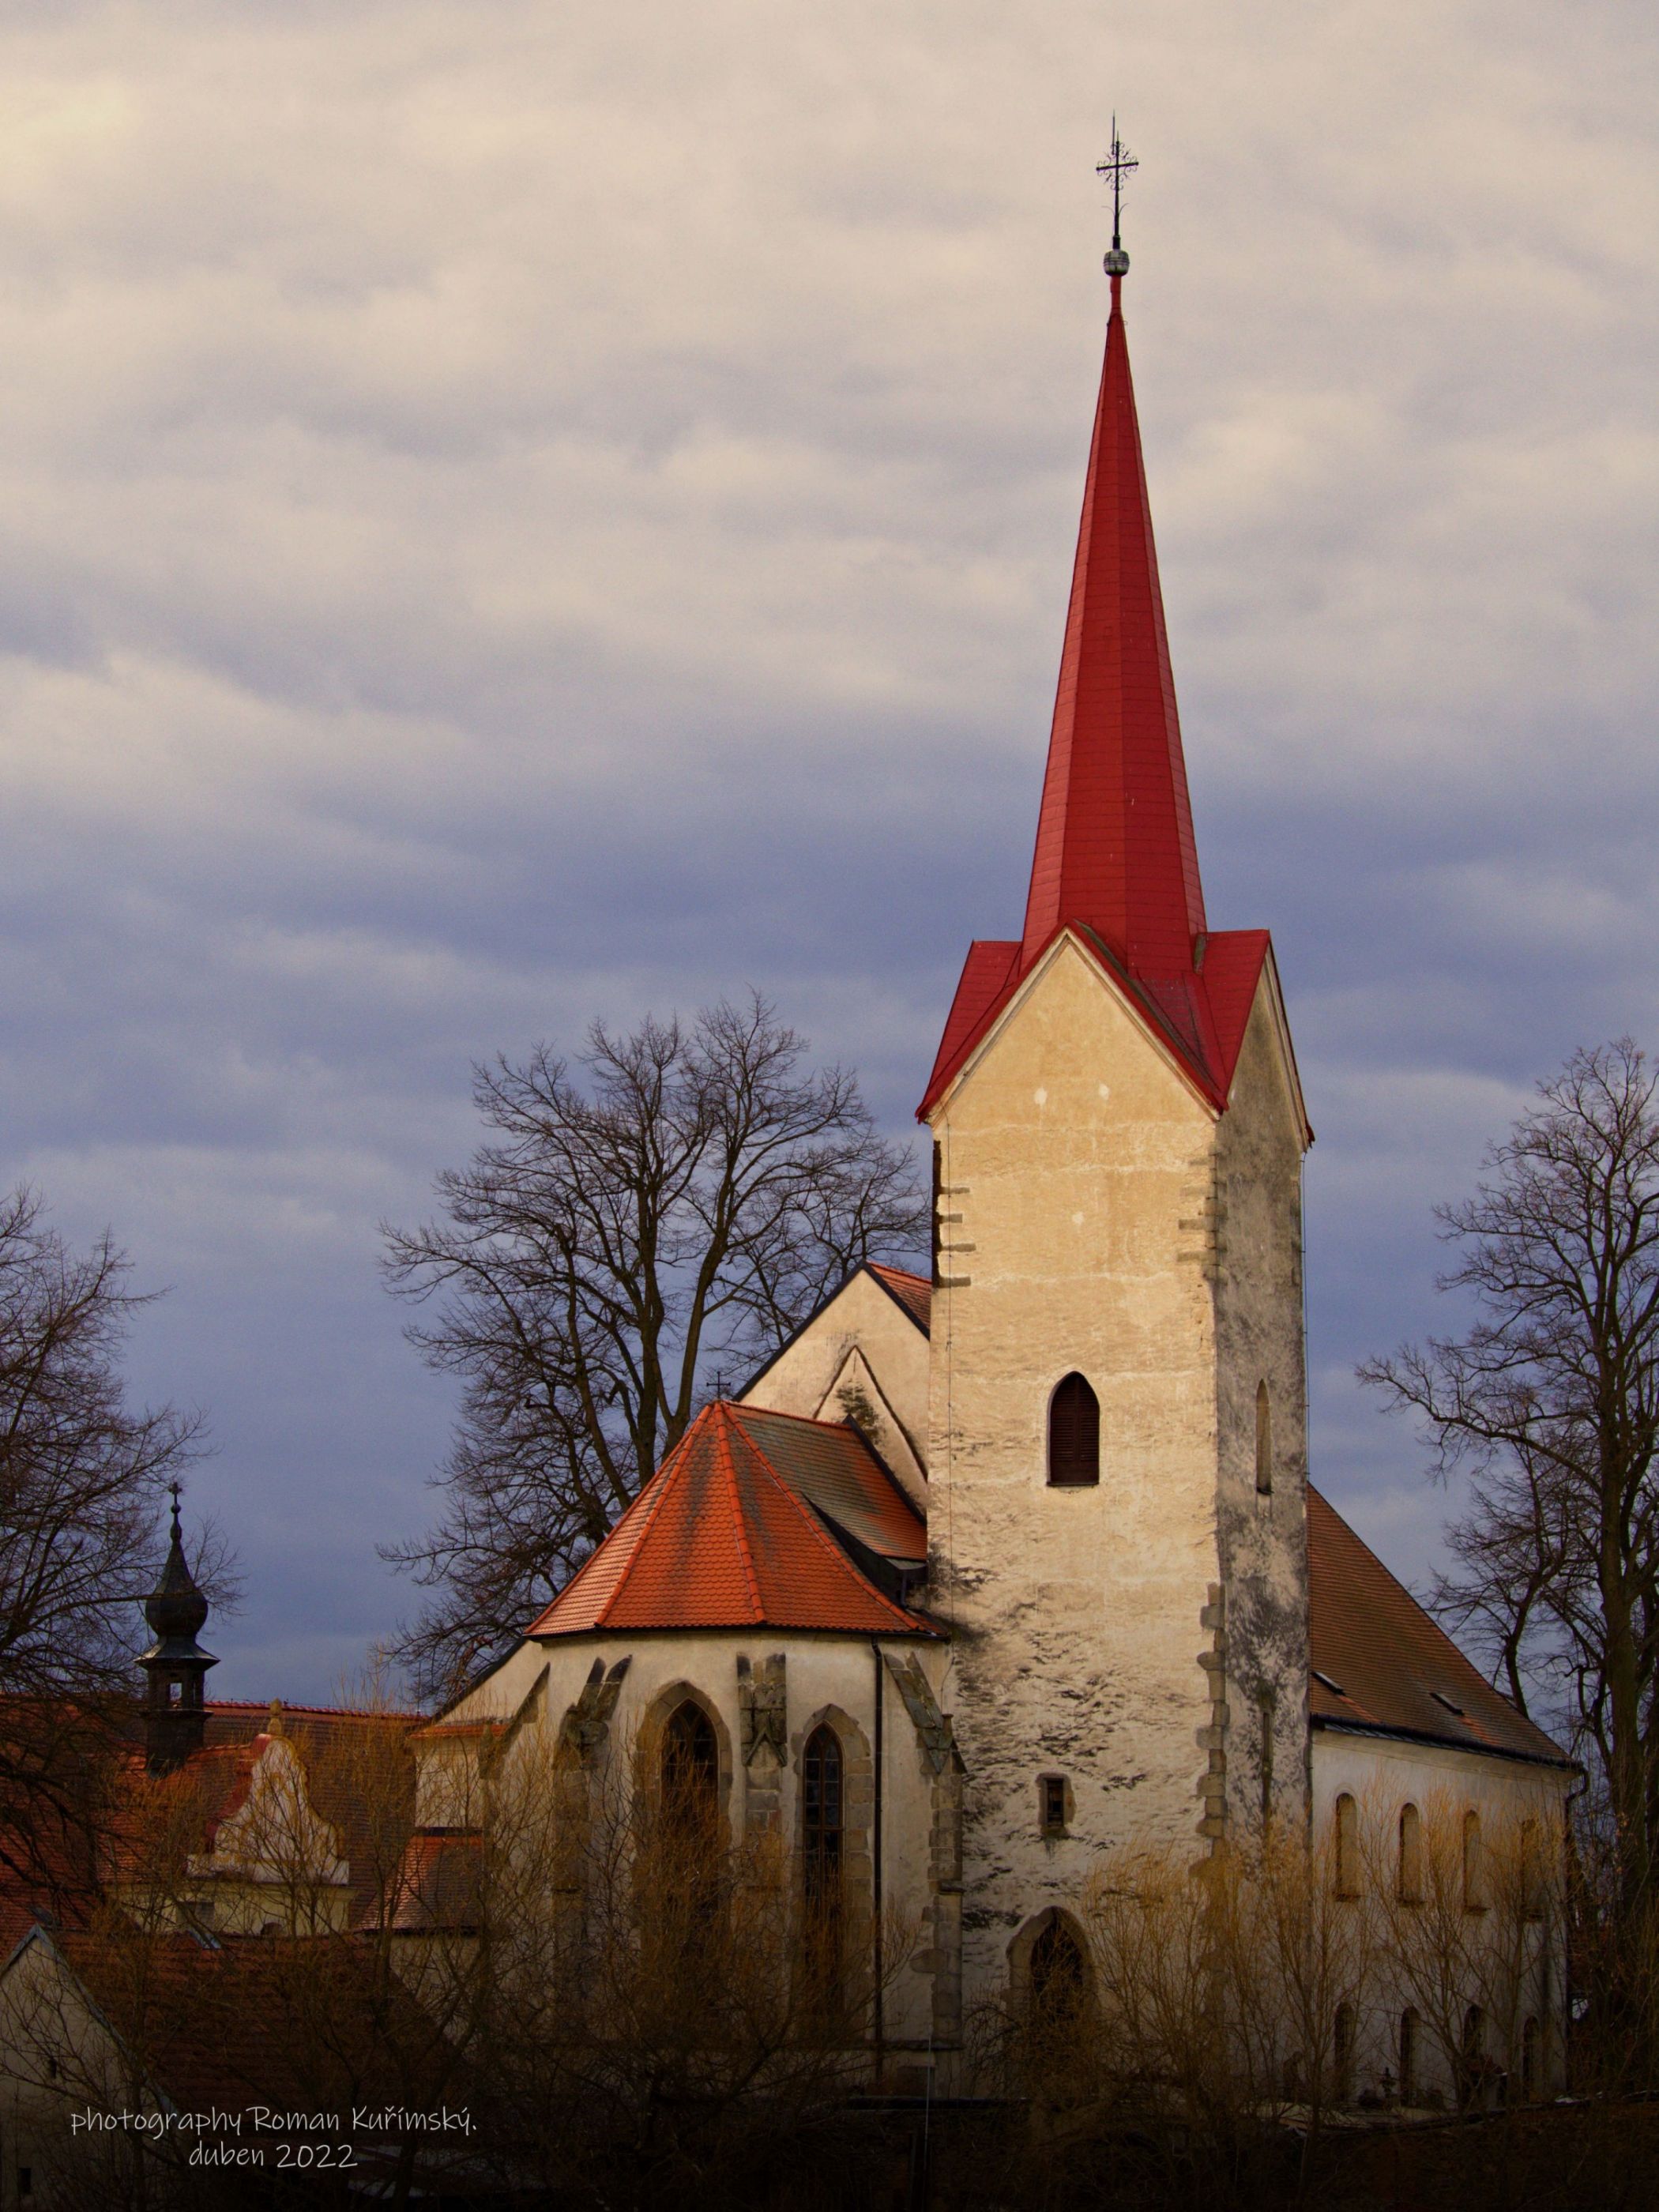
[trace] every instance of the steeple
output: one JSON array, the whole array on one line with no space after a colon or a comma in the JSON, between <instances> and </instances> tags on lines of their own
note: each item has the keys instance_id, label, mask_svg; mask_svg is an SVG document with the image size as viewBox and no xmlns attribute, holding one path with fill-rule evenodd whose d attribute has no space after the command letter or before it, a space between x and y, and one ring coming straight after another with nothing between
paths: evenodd
<instances>
[{"instance_id":1,"label":"steeple","mask_svg":"<svg viewBox=\"0 0 1659 2212\"><path fill-rule=\"evenodd\" d=\"M146 1620L156 1640L137 1662L148 1675L144 1720L147 1765L151 1774L172 1771L204 1743L205 1727L204 1676L218 1660L198 1645L196 1637L207 1620L210 1605L194 1579L184 1554L179 1512L179 1486L172 1484L171 1540L160 1581L143 1605Z\"/></svg>"},{"instance_id":2,"label":"steeple","mask_svg":"<svg viewBox=\"0 0 1659 2212\"><path fill-rule=\"evenodd\" d=\"M1160 982L1189 976L1206 921L1121 306L1121 287L1128 262L1115 239L1105 262L1110 282L1110 312L1020 957L1026 969L1061 924L1090 926L1137 979ZM1114 134L1115 183L1123 160Z\"/></svg>"},{"instance_id":3,"label":"steeple","mask_svg":"<svg viewBox=\"0 0 1659 2212\"><path fill-rule=\"evenodd\" d=\"M1018 940L978 939L970 946L918 1116L927 1121L1061 932L1107 975L1211 1106L1224 1113L1246 1026L1270 952L1267 933L1210 930L1200 881L1121 298L1129 262L1120 237L1121 188L1135 164L1118 138L1114 118L1112 154L1099 167L1113 185L1114 242L1105 258L1111 303L1023 934Z\"/></svg>"}]
</instances>

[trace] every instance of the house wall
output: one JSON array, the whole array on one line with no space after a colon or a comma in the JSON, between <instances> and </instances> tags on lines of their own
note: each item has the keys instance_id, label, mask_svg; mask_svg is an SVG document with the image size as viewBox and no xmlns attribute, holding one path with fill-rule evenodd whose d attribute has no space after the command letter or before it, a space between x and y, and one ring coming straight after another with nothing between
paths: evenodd
<instances>
[{"instance_id":1,"label":"house wall","mask_svg":"<svg viewBox=\"0 0 1659 2212\"><path fill-rule=\"evenodd\" d=\"M1225 1614L1215 1632L1224 1693L1209 1741L1212 1821L1224 1815L1236 1835L1259 1832L1265 1809L1280 1819L1305 1817L1308 1786L1309 1595L1305 1490L1308 1477L1301 1174L1304 1132L1270 969L1261 982L1238 1059L1229 1108L1216 1128L1213 1211L1208 1225L1214 1293L1218 1526ZM1263 1496L1257 1485L1258 1394L1265 1385L1272 1490Z\"/></svg>"},{"instance_id":2,"label":"house wall","mask_svg":"<svg viewBox=\"0 0 1659 2212\"><path fill-rule=\"evenodd\" d=\"M1456 1749L1317 1727L1312 1730L1313 1833L1328 1855L1340 1796L1354 1798L1359 1838L1357 1911L1371 1911L1394 1943L1419 1961L1417 1984L1381 1959L1372 1969L1359 2010L1354 2086L1360 2094L1377 2089L1386 2071L1398 2083L1400 2020L1408 2006L1419 2014L1419 2102L1454 2102L1453 2071L1464 2008L1478 2002L1485 2016L1483 2043L1494 2094L1498 2075L1506 2075L1518 2096L1522 2029L1530 2014L1543 2030L1539 2094L1555 2094L1564 2085L1567 1957L1561 1893L1565 1871L1565 1799L1577 1778L1569 1771ZM1392 1900L1397 1884L1399 1821L1408 1802L1419 1810L1425 1850L1437 1850L1455 1891L1461 1892L1461 1828L1466 1813L1477 1814L1489 1863L1484 1908L1464 1912L1461 1893L1403 1911ZM1537 1820L1546 1874L1542 1916L1534 1921L1517 1909L1513 1855L1522 1820ZM1428 1985L1444 1978L1446 1994L1438 1996Z\"/></svg>"}]
</instances>

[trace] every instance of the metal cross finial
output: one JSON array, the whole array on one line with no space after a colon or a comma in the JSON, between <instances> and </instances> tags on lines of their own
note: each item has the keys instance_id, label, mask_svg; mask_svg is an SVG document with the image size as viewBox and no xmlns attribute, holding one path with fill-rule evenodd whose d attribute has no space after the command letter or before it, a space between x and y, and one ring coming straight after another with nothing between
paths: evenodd
<instances>
[{"instance_id":1,"label":"metal cross finial","mask_svg":"<svg viewBox=\"0 0 1659 2212\"><path fill-rule=\"evenodd\" d=\"M172 1501L173 1533L175 1539L180 1534L179 1516L179 1501L181 1494L181 1485L176 1478L168 1486Z\"/></svg>"},{"instance_id":2,"label":"metal cross finial","mask_svg":"<svg viewBox=\"0 0 1659 2212\"><path fill-rule=\"evenodd\" d=\"M1121 239L1121 211L1123 191L1127 178L1139 167L1139 163L1120 139L1115 112L1112 120L1111 146L1108 157L1097 166L1097 174L1110 178L1113 194L1113 231L1111 253L1115 258L1122 255ZM1127 258L1121 265L1127 269Z\"/></svg>"}]
</instances>

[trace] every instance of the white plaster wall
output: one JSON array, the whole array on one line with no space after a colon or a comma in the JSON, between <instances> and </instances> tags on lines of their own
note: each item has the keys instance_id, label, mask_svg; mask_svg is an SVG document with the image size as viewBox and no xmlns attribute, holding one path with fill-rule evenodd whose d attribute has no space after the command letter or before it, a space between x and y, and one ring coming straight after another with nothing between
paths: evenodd
<instances>
[{"instance_id":1,"label":"white plaster wall","mask_svg":"<svg viewBox=\"0 0 1659 2212\"><path fill-rule=\"evenodd\" d=\"M546 1692L534 1708L550 1750L597 1658L609 1668L625 1656L630 1662L611 1721L605 1753L614 1772L624 1772L647 1717L682 1685L702 1694L720 1723L731 1762L727 1813L734 1838L744 1832L744 1799L738 1660L757 1665L781 1652L786 1660L787 1762L780 1778L779 1814L781 1835L793 1850L800 1832L799 1751L811 1728L825 1715L846 1715L874 1750L877 1656L868 1638L763 1630L582 1635L523 1644L449 1719L476 1719L486 1711L504 1719L517 1709L546 1665ZM882 1890L888 1906L905 1924L913 1954L889 1988L884 2027L889 2044L926 2044L932 2019L932 1983L926 1964L933 1782L900 1694L890 1677L883 1684ZM944 1680L945 1654L926 1641L891 1638L880 1647L898 1660L915 1653L937 1690ZM435 1765L439 1745L427 1753Z\"/></svg>"},{"instance_id":2,"label":"white plaster wall","mask_svg":"<svg viewBox=\"0 0 1659 2212\"><path fill-rule=\"evenodd\" d=\"M1466 1811L1478 1813L1487 1844L1496 1843L1528 1817L1536 1818L1556 1881L1560 1880L1565 1829L1565 1802L1577 1778L1566 1771L1457 1749L1315 1727L1312 1732L1312 1811L1316 1838L1329 1839L1339 1795L1354 1797L1361 1828L1362 1891L1378 1875L1392 1880L1401 1810L1409 1802L1425 1816L1458 1823ZM1566 1956L1565 1928L1554 1915L1528 1932L1522 1987L1514 1999L1516 2021L1531 2010L1549 2023L1547 2087L1559 2087L1563 2077ZM1397 2066L1398 2021L1413 1993L1393 1984L1379 1965L1360 2010L1356 2084L1362 2092ZM1464 1923L1465 1938L1476 1957L1486 1944L1486 1973L1498 1980L1497 1966L1514 1941L1514 1927L1495 1909ZM1444 2056L1425 2039L1422 2076L1449 2105L1453 2087ZM1491 2053L1500 2064L1516 2055L1499 2050L1507 2023L1492 2019ZM1479 1966L1463 2002L1479 2002L1485 1996Z\"/></svg>"},{"instance_id":3,"label":"white plaster wall","mask_svg":"<svg viewBox=\"0 0 1659 2212\"><path fill-rule=\"evenodd\" d=\"M924 1514L927 1510L926 1462L929 1380L929 1340L896 1302L870 1274L861 1269L781 1352L739 1402L824 1421L854 1420Z\"/></svg>"},{"instance_id":4,"label":"white plaster wall","mask_svg":"<svg viewBox=\"0 0 1659 2212\"><path fill-rule=\"evenodd\" d=\"M1211 1711L1206 1611L1219 1574L1216 1535L1217 1386L1210 1235L1217 1120L1092 963L1064 939L936 1113L945 1225L932 1339L930 1605L956 1627L953 1705L969 1780L963 1961L969 1998L1003 1989L1008 1942L1027 1917L1048 1905L1074 1903L1097 1850L1133 1838L1198 1856ZM1046 1486L1046 1410L1054 1385L1073 1368L1088 1378L1101 1401L1102 1482L1097 1490ZM1065 1773L1075 1802L1070 1835L1050 1843L1038 1833L1038 1777Z\"/></svg>"}]
</instances>

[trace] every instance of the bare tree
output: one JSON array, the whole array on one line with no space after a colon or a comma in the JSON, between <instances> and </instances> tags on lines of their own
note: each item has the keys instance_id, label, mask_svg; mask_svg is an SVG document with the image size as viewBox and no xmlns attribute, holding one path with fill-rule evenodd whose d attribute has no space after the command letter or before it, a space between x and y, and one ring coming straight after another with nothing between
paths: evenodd
<instances>
[{"instance_id":1,"label":"bare tree","mask_svg":"<svg viewBox=\"0 0 1659 2212\"><path fill-rule=\"evenodd\" d=\"M501 1060L476 1073L476 1101L492 1134L467 1168L439 1177L444 1218L411 1232L388 1229L387 1279L406 1297L441 1300L435 1319L410 1331L429 1365L465 1380L463 1412L440 1486L447 1494L437 1528L425 1539L385 1553L437 1595L398 1647L427 1687L452 1684L531 1616L607 1529L685 1428L717 1363L734 1370L780 1346L840 1278L866 1258L926 1246L926 1197L910 1156L878 1135L851 1072L805 1067L806 1043L757 995L702 1012L690 1025L648 1019L627 1036L595 1024L574 1063L540 1048L521 1066Z\"/></svg>"},{"instance_id":2,"label":"bare tree","mask_svg":"<svg viewBox=\"0 0 1659 2212\"><path fill-rule=\"evenodd\" d=\"M1486 1174L1474 1199L1437 1209L1443 1232L1460 1253L1439 1287L1473 1293L1477 1316L1468 1333L1365 1364L1359 1373L1426 1423L1438 1479L1464 1469L1473 1477L1469 1508L1450 1532L1458 1570L1440 1583L1437 1607L1480 1641L1523 1711L1530 1691L1555 1698L1605 1788L1618 1891L1626 1911L1647 1900L1659 1838L1659 1490L1655 1465L1659 1414L1659 1076L1630 1039L1577 1053L1559 1075L1539 1086L1541 1102L1487 1152Z\"/></svg>"},{"instance_id":3,"label":"bare tree","mask_svg":"<svg viewBox=\"0 0 1659 2212\"><path fill-rule=\"evenodd\" d=\"M46 1872L42 1854L64 1875L76 1855L72 1834L95 1782L102 1711L110 1698L128 1699L138 1618L131 1601L148 1585L143 1563L156 1555L161 1486L193 1456L198 1423L168 1407L136 1410L127 1403L118 1366L127 1326L143 1299L128 1290L129 1262L106 1236L84 1254L74 1254L46 1223L40 1196L24 1188L0 1199L0 1859L32 1881Z\"/></svg>"}]
</instances>

